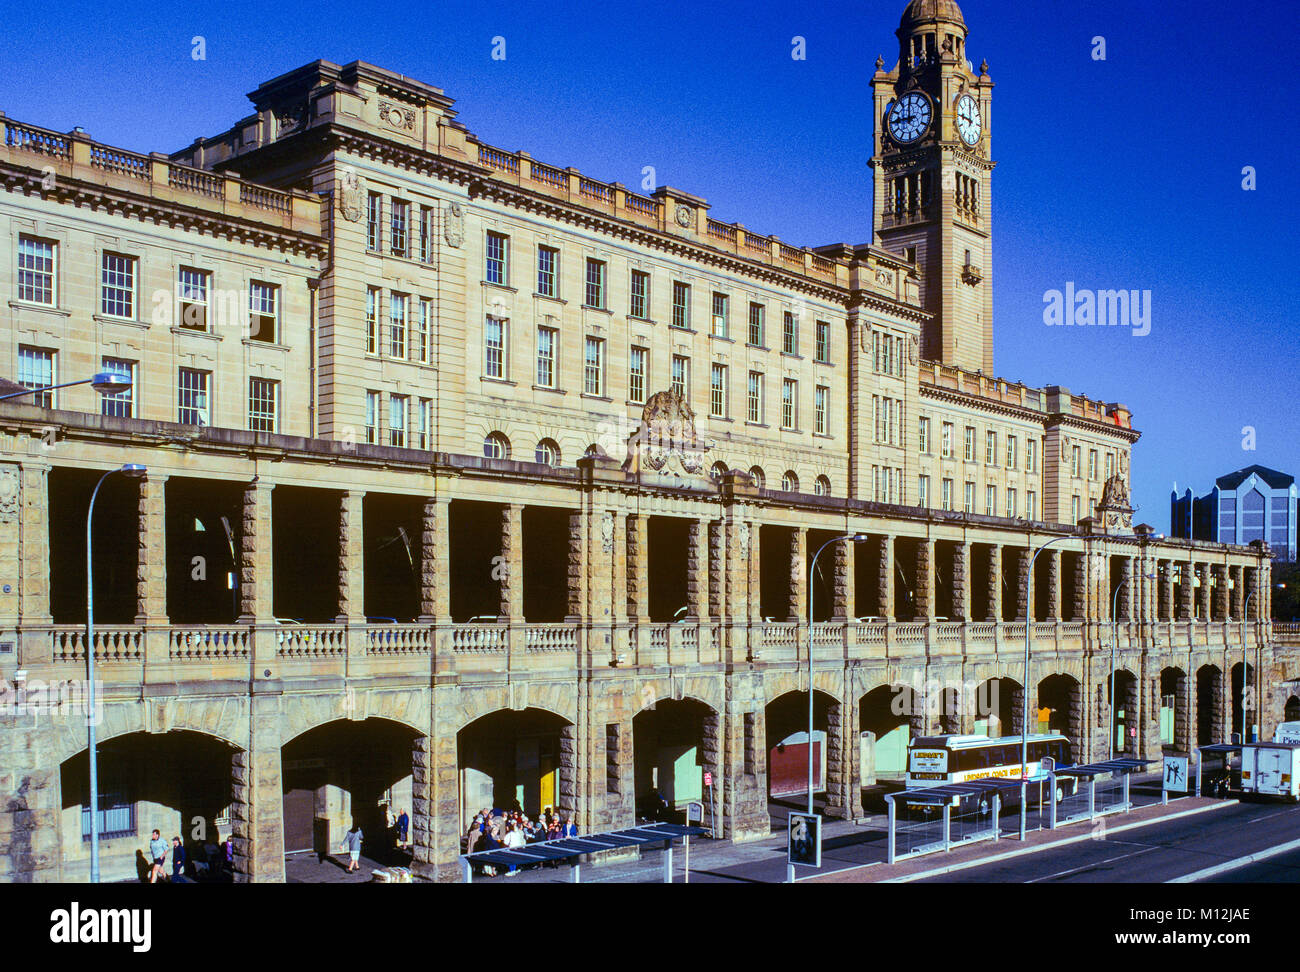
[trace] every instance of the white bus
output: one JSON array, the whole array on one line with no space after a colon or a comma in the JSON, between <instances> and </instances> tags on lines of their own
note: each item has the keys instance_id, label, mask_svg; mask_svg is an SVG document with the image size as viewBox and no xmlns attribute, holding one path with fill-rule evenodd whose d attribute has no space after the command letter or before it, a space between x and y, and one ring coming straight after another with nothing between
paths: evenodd
<instances>
[{"instance_id":1,"label":"white bus","mask_svg":"<svg viewBox=\"0 0 1300 972\"><path fill-rule=\"evenodd\" d=\"M1020 736L991 737L971 735L941 735L915 738L909 747L907 788L912 789L972 781L992 777L1019 779L1021 775L1022 740ZM1069 739L1058 733L1032 733L1028 735L1027 775L1032 784L1047 778L1042 766L1042 758L1050 756L1059 769L1073 764ZM1057 802L1075 791L1077 783L1072 777L1058 778L1055 797ZM1031 794L1036 798L1038 787L1031 785Z\"/></svg>"}]
</instances>

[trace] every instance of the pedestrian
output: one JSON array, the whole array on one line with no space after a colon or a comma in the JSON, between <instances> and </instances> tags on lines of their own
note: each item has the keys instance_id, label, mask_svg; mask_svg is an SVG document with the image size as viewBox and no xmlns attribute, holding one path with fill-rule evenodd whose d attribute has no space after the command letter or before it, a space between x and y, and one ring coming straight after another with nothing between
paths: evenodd
<instances>
[{"instance_id":1,"label":"pedestrian","mask_svg":"<svg viewBox=\"0 0 1300 972\"><path fill-rule=\"evenodd\" d=\"M187 861L187 854L179 836L174 836L172 840L172 882L183 883Z\"/></svg>"},{"instance_id":2,"label":"pedestrian","mask_svg":"<svg viewBox=\"0 0 1300 972\"><path fill-rule=\"evenodd\" d=\"M149 844L149 855L152 862L150 873L150 883L156 883L159 878L165 879L164 866L168 849L167 843L161 838L159 830L154 829Z\"/></svg>"},{"instance_id":3,"label":"pedestrian","mask_svg":"<svg viewBox=\"0 0 1300 972\"><path fill-rule=\"evenodd\" d=\"M406 849L409 827L409 817L405 809L401 809L397 820L398 840L399 846L404 850Z\"/></svg>"},{"instance_id":4,"label":"pedestrian","mask_svg":"<svg viewBox=\"0 0 1300 972\"><path fill-rule=\"evenodd\" d=\"M507 850L520 850L526 847L526 840L522 828L511 824L506 834L504 843ZM519 872L516 865L511 864L505 877L511 877L516 876Z\"/></svg>"},{"instance_id":5,"label":"pedestrian","mask_svg":"<svg viewBox=\"0 0 1300 972\"><path fill-rule=\"evenodd\" d=\"M578 829L576 823L572 822L572 818L562 818L563 822L561 828L561 836L566 837L576 837L578 834Z\"/></svg>"},{"instance_id":6,"label":"pedestrian","mask_svg":"<svg viewBox=\"0 0 1300 972\"><path fill-rule=\"evenodd\" d=\"M347 870L349 874L359 869L359 860L362 847L362 831L360 825L354 821L353 827L345 834L342 847L350 853L350 860Z\"/></svg>"},{"instance_id":7,"label":"pedestrian","mask_svg":"<svg viewBox=\"0 0 1300 972\"><path fill-rule=\"evenodd\" d=\"M225 873L233 877L234 867L234 856L233 835L228 835L226 839L224 847L225 855Z\"/></svg>"}]
</instances>

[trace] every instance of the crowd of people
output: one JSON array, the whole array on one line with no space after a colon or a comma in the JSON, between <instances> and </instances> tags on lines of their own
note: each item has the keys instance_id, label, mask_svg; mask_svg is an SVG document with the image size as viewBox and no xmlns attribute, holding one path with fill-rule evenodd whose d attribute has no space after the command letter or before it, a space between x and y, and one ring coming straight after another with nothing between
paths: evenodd
<instances>
[{"instance_id":1,"label":"crowd of people","mask_svg":"<svg viewBox=\"0 0 1300 972\"><path fill-rule=\"evenodd\" d=\"M534 820L520 811L504 811L499 808L484 808L473 820L465 836L465 854L497 849L515 850L524 848L529 844L577 836L578 830L570 817L565 817L547 810ZM511 865L505 876L510 877L519 873L518 867ZM482 870L492 876L497 871L489 865Z\"/></svg>"},{"instance_id":2,"label":"crowd of people","mask_svg":"<svg viewBox=\"0 0 1300 972\"><path fill-rule=\"evenodd\" d=\"M174 883L184 883L202 880L217 881L230 879L233 874L234 856L233 836L228 836L219 844L209 841L203 842L192 855L179 836L174 836L169 843L161 837L159 830L154 829L148 844L147 865L149 883L167 882ZM166 873L170 863L171 875Z\"/></svg>"}]
</instances>

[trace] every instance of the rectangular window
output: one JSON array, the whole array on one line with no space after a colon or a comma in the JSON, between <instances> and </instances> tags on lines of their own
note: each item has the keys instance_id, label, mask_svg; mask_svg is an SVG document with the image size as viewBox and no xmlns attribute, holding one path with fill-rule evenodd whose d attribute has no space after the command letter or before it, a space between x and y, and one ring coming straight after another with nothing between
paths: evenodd
<instances>
[{"instance_id":1,"label":"rectangular window","mask_svg":"<svg viewBox=\"0 0 1300 972\"><path fill-rule=\"evenodd\" d=\"M872 348L873 370L876 373L880 373L882 369L882 339L883 335L877 331L872 331Z\"/></svg>"},{"instance_id":2,"label":"rectangular window","mask_svg":"<svg viewBox=\"0 0 1300 972\"><path fill-rule=\"evenodd\" d=\"M18 256L18 277L17 300L50 305L56 304L55 265L57 244L53 241L23 235L19 237Z\"/></svg>"},{"instance_id":3,"label":"rectangular window","mask_svg":"<svg viewBox=\"0 0 1300 972\"><path fill-rule=\"evenodd\" d=\"M1072 448L1071 459L1071 474L1072 478L1079 478L1081 474L1081 451L1080 447L1076 446Z\"/></svg>"},{"instance_id":4,"label":"rectangular window","mask_svg":"<svg viewBox=\"0 0 1300 972\"><path fill-rule=\"evenodd\" d=\"M995 465L997 461L997 433L994 431L986 431L985 465Z\"/></svg>"},{"instance_id":5,"label":"rectangular window","mask_svg":"<svg viewBox=\"0 0 1300 972\"><path fill-rule=\"evenodd\" d=\"M409 256L409 225L410 203L394 198L391 200L390 235L390 249L392 254L396 256L405 257Z\"/></svg>"},{"instance_id":6,"label":"rectangular window","mask_svg":"<svg viewBox=\"0 0 1300 972\"><path fill-rule=\"evenodd\" d=\"M405 447L406 443L407 414L409 407L409 396L393 394L389 399L389 445L396 447Z\"/></svg>"},{"instance_id":7,"label":"rectangular window","mask_svg":"<svg viewBox=\"0 0 1300 972\"><path fill-rule=\"evenodd\" d=\"M880 467L872 465L872 497L874 501L879 502L882 500L882 480L880 474Z\"/></svg>"},{"instance_id":8,"label":"rectangular window","mask_svg":"<svg viewBox=\"0 0 1300 972\"><path fill-rule=\"evenodd\" d=\"M725 418L727 414L727 369L725 365L713 364L711 368L710 385L710 415L714 417Z\"/></svg>"},{"instance_id":9,"label":"rectangular window","mask_svg":"<svg viewBox=\"0 0 1300 972\"><path fill-rule=\"evenodd\" d=\"M538 386L545 388L555 388L555 357L557 330L553 328L539 326L537 330L537 363L536 382Z\"/></svg>"},{"instance_id":10,"label":"rectangular window","mask_svg":"<svg viewBox=\"0 0 1300 972\"><path fill-rule=\"evenodd\" d=\"M1073 495L1071 501L1071 522L1077 524L1081 516L1081 498L1077 495Z\"/></svg>"},{"instance_id":11,"label":"rectangular window","mask_svg":"<svg viewBox=\"0 0 1300 972\"><path fill-rule=\"evenodd\" d=\"M120 392L100 395L102 415L128 418L133 417L133 388L128 388ZM102 358L102 371L119 375L128 381L134 382L135 361L107 356Z\"/></svg>"},{"instance_id":12,"label":"rectangular window","mask_svg":"<svg viewBox=\"0 0 1300 972\"><path fill-rule=\"evenodd\" d=\"M210 372L180 367L178 378L178 422L185 425L206 426L211 425L209 384Z\"/></svg>"},{"instance_id":13,"label":"rectangular window","mask_svg":"<svg viewBox=\"0 0 1300 972\"><path fill-rule=\"evenodd\" d=\"M918 451L922 454L929 454L930 450L929 432L930 426L930 420L926 417L919 418L918 437Z\"/></svg>"},{"instance_id":14,"label":"rectangular window","mask_svg":"<svg viewBox=\"0 0 1300 972\"><path fill-rule=\"evenodd\" d=\"M968 462L972 462L976 460L975 429L972 427L966 427L964 437L964 460Z\"/></svg>"},{"instance_id":15,"label":"rectangular window","mask_svg":"<svg viewBox=\"0 0 1300 972\"><path fill-rule=\"evenodd\" d=\"M377 355L380 351L380 287L366 287L365 292L365 352L369 355Z\"/></svg>"},{"instance_id":16,"label":"rectangular window","mask_svg":"<svg viewBox=\"0 0 1300 972\"><path fill-rule=\"evenodd\" d=\"M277 431L277 401L278 381L253 377L249 381L248 421L250 431L272 433Z\"/></svg>"},{"instance_id":17,"label":"rectangular window","mask_svg":"<svg viewBox=\"0 0 1300 972\"><path fill-rule=\"evenodd\" d=\"M997 490L995 486L986 486L985 516L997 516Z\"/></svg>"},{"instance_id":18,"label":"rectangular window","mask_svg":"<svg viewBox=\"0 0 1300 972\"><path fill-rule=\"evenodd\" d=\"M1026 440L1026 471L1032 473L1036 472L1037 458L1037 441L1031 438Z\"/></svg>"},{"instance_id":19,"label":"rectangular window","mask_svg":"<svg viewBox=\"0 0 1300 972\"><path fill-rule=\"evenodd\" d=\"M373 444L377 443L378 431L379 409L380 393L376 391L366 391L365 427L367 444Z\"/></svg>"},{"instance_id":20,"label":"rectangular window","mask_svg":"<svg viewBox=\"0 0 1300 972\"><path fill-rule=\"evenodd\" d=\"M650 284L649 273L641 271L631 271L629 316L643 320L648 319L648 307Z\"/></svg>"},{"instance_id":21,"label":"rectangular window","mask_svg":"<svg viewBox=\"0 0 1300 972\"><path fill-rule=\"evenodd\" d=\"M490 231L486 235L486 255L485 278L487 282L505 286L508 282L508 249L509 239L506 235Z\"/></svg>"},{"instance_id":22,"label":"rectangular window","mask_svg":"<svg viewBox=\"0 0 1300 972\"><path fill-rule=\"evenodd\" d=\"M401 359L406 357L407 343L407 325L408 295L390 292L389 303L389 316L390 320L388 353L391 357Z\"/></svg>"},{"instance_id":23,"label":"rectangular window","mask_svg":"<svg viewBox=\"0 0 1300 972\"><path fill-rule=\"evenodd\" d=\"M953 507L953 480L945 478L941 484L941 508L946 511L952 511Z\"/></svg>"},{"instance_id":24,"label":"rectangular window","mask_svg":"<svg viewBox=\"0 0 1300 972\"><path fill-rule=\"evenodd\" d=\"M672 316L672 326L678 328L689 329L690 325L690 286L686 283L675 281L673 285Z\"/></svg>"},{"instance_id":25,"label":"rectangular window","mask_svg":"<svg viewBox=\"0 0 1300 972\"><path fill-rule=\"evenodd\" d=\"M434 258L434 236L435 230L434 221L435 217L433 207L421 206L420 211L419 238L419 259L426 263L432 263Z\"/></svg>"},{"instance_id":26,"label":"rectangular window","mask_svg":"<svg viewBox=\"0 0 1300 972\"><path fill-rule=\"evenodd\" d=\"M975 483L967 481L964 485L964 504L963 509L965 513L972 514L975 512Z\"/></svg>"},{"instance_id":27,"label":"rectangular window","mask_svg":"<svg viewBox=\"0 0 1300 972\"><path fill-rule=\"evenodd\" d=\"M1026 517L1031 520L1038 521L1037 497L1035 491L1028 491L1026 495Z\"/></svg>"},{"instance_id":28,"label":"rectangular window","mask_svg":"<svg viewBox=\"0 0 1300 972\"><path fill-rule=\"evenodd\" d=\"M918 506L925 508L929 506L929 476L921 475L918 479Z\"/></svg>"},{"instance_id":29,"label":"rectangular window","mask_svg":"<svg viewBox=\"0 0 1300 972\"><path fill-rule=\"evenodd\" d=\"M1015 519L1018 515L1017 498L1017 491L1009 487L1006 491L1006 517Z\"/></svg>"},{"instance_id":30,"label":"rectangular window","mask_svg":"<svg viewBox=\"0 0 1300 972\"><path fill-rule=\"evenodd\" d=\"M815 325L815 360L820 363L829 363L829 343L830 337L829 333L830 327L829 323L824 321L817 321Z\"/></svg>"},{"instance_id":31,"label":"rectangular window","mask_svg":"<svg viewBox=\"0 0 1300 972\"><path fill-rule=\"evenodd\" d=\"M797 382L792 379L783 379L782 396L782 429L797 429Z\"/></svg>"},{"instance_id":32,"label":"rectangular window","mask_svg":"<svg viewBox=\"0 0 1300 972\"><path fill-rule=\"evenodd\" d=\"M102 256L101 285L101 313L106 316L133 319L135 314L136 258L114 253L105 252Z\"/></svg>"},{"instance_id":33,"label":"rectangular window","mask_svg":"<svg viewBox=\"0 0 1300 972\"><path fill-rule=\"evenodd\" d=\"M595 396L602 396L604 390L603 379L604 359L603 354L604 342L601 338L587 337L585 343L584 370L584 394Z\"/></svg>"},{"instance_id":34,"label":"rectangular window","mask_svg":"<svg viewBox=\"0 0 1300 972\"><path fill-rule=\"evenodd\" d=\"M729 298L726 294L715 292L712 298L712 332L713 336L725 338L729 337Z\"/></svg>"},{"instance_id":35,"label":"rectangular window","mask_svg":"<svg viewBox=\"0 0 1300 972\"><path fill-rule=\"evenodd\" d=\"M18 382L28 389L47 388L55 383L55 351L20 345L18 351ZM30 396L24 396L24 399L44 408L54 408L55 391L48 391Z\"/></svg>"},{"instance_id":36,"label":"rectangular window","mask_svg":"<svg viewBox=\"0 0 1300 972\"><path fill-rule=\"evenodd\" d=\"M645 400L647 349L635 346L630 348L629 361L629 398L632 403L642 404Z\"/></svg>"},{"instance_id":37,"label":"rectangular window","mask_svg":"<svg viewBox=\"0 0 1300 972\"><path fill-rule=\"evenodd\" d=\"M765 306L757 303L750 303L749 308L748 337L748 344L760 347L764 345L765 319Z\"/></svg>"},{"instance_id":38,"label":"rectangular window","mask_svg":"<svg viewBox=\"0 0 1300 972\"><path fill-rule=\"evenodd\" d=\"M426 298L420 298L418 304L418 316L411 331L411 360L421 363L429 363L429 344L432 320L432 301Z\"/></svg>"},{"instance_id":39,"label":"rectangular window","mask_svg":"<svg viewBox=\"0 0 1300 972\"><path fill-rule=\"evenodd\" d=\"M201 331L208 331L210 272L182 266L178 269L177 296L180 314L179 327Z\"/></svg>"},{"instance_id":40,"label":"rectangular window","mask_svg":"<svg viewBox=\"0 0 1300 972\"><path fill-rule=\"evenodd\" d=\"M1091 482L1097 480L1098 466L1098 454L1096 450L1090 450L1088 462L1088 478Z\"/></svg>"},{"instance_id":41,"label":"rectangular window","mask_svg":"<svg viewBox=\"0 0 1300 972\"><path fill-rule=\"evenodd\" d=\"M747 394L747 421L760 424L763 422L763 376L761 372L750 371L748 375Z\"/></svg>"},{"instance_id":42,"label":"rectangular window","mask_svg":"<svg viewBox=\"0 0 1300 972\"><path fill-rule=\"evenodd\" d=\"M416 417L416 446L421 449L428 449L431 445L431 418L432 400L427 398L421 398L418 403Z\"/></svg>"},{"instance_id":43,"label":"rectangular window","mask_svg":"<svg viewBox=\"0 0 1300 972\"><path fill-rule=\"evenodd\" d=\"M602 261L588 258L586 262L586 279L585 302L586 306L604 309L606 305L606 264Z\"/></svg>"},{"instance_id":44,"label":"rectangular window","mask_svg":"<svg viewBox=\"0 0 1300 972\"><path fill-rule=\"evenodd\" d=\"M277 338L278 308L278 286L253 280L250 284L249 315L249 336L251 340L267 343L276 343Z\"/></svg>"},{"instance_id":45,"label":"rectangular window","mask_svg":"<svg viewBox=\"0 0 1300 972\"><path fill-rule=\"evenodd\" d=\"M954 427L952 423L942 423L941 434L941 453L943 458L953 458L953 439Z\"/></svg>"},{"instance_id":46,"label":"rectangular window","mask_svg":"<svg viewBox=\"0 0 1300 972\"><path fill-rule=\"evenodd\" d=\"M550 297L557 297L557 280L558 250L554 248L545 246L539 246L537 258L537 291L540 295Z\"/></svg>"},{"instance_id":47,"label":"rectangular window","mask_svg":"<svg viewBox=\"0 0 1300 972\"><path fill-rule=\"evenodd\" d=\"M798 347L796 318L793 313L786 311L783 315L783 352L792 355L797 354Z\"/></svg>"},{"instance_id":48,"label":"rectangular window","mask_svg":"<svg viewBox=\"0 0 1300 972\"><path fill-rule=\"evenodd\" d=\"M673 355L671 361L670 389L685 401L689 399L689 359L681 355Z\"/></svg>"},{"instance_id":49,"label":"rectangular window","mask_svg":"<svg viewBox=\"0 0 1300 972\"><path fill-rule=\"evenodd\" d=\"M1006 468L1015 470L1017 461L1018 451L1017 447L1018 445L1016 436L1008 435L1006 447Z\"/></svg>"},{"instance_id":50,"label":"rectangular window","mask_svg":"<svg viewBox=\"0 0 1300 972\"><path fill-rule=\"evenodd\" d=\"M368 193L367 208L367 250L376 252L380 249L381 239L382 199L380 193Z\"/></svg>"},{"instance_id":51,"label":"rectangular window","mask_svg":"<svg viewBox=\"0 0 1300 972\"><path fill-rule=\"evenodd\" d=\"M814 432L824 435L828 434L828 403L829 389L825 386L816 386L815 391L815 413Z\"/></svg>"},{"instance_id":52,"label":"rectangular window","mask_svg":"<svg viewBox=\"0 0 1300 972\"><path fill-rule=\"evenodd\" d=\"M505 363L506 359L505 353L507 332L507 322L503 319L487 316L485 326L485 373L487 377L502 379L506 377Z\"/></svg>"},{"instance_id":53,"label":"rectangular window","mask_svg":"<svg viewBox=\"0 0 1300 972\"><path fill-rule=\"evenodd\" d=\"M1109 481L1114 474L1114 454L1107 451L1105 459L1105 480Z\"/></svg>"}]
</instances>

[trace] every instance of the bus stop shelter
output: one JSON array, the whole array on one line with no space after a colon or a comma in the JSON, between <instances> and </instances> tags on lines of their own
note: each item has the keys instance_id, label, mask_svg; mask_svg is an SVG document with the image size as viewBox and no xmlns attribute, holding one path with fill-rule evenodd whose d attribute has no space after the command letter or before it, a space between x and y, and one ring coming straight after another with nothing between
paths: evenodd
<instances>
[{"instance_id":1,"label":"bus stop shelter","mask_svg":"<svg viewBox=\"0 0 1300 972\"><path fill-rule=\"evenodd\" d=\"M1020 780L989 777L973 781L915 788L885 795L888 811L888 832L887 863L892 864L903 858L950 849L956 845L982 840L999 840L1000 807L1007 793L1019 794Z\"/></svg>"},{"instance_id":2,"label":"bus stop shelter","mask_svg":"<svg viewBox=\"0 0 1300 972\"><path fill-rule=\"evenodd\" d=\"M1057 790L1057 780L1062 777L1072 777L1079 781L1073 794L1051 801L1049 829L1055 829L1058 824L1081 819L1093 819L1098 816L1116 812L1126 812L1132 808L1131 793L1131 775L1141 771L1156 760L1123 757L1099 762L1058 768L1049 773L1050 790L1054 797ZM1099 787L1099 782L1112 784Z\"/></svg>"},{"instance_id":3,"label":"bus stop shelter","mask_svg":"<svg viewBox=\"0 0 1300 972\"><path fill-rule=\"evenodd\" d=\"M1239 757L1236 772L1240 774L1240 763L1239 759L1243 746L1238 743L1222 743L1199 746L1196 773L1196 795L1205 795L1204 787L1208 781L1212 793L1225 792L1233 786L1233 756Z\"/></svg>"},{"instance_id":4,"label":"bus stop shelter","mask_svg":"<svg viewBox=\"0 0 1300 972\"><path fill-rule=\"evenodd\" d=\"M656 823L623 830L532 843L518 849L496 848L461 856L465 883L472 883L474 866L488 865L500 868L520 867L547 863L572 865L570 878L573 883L580 883L580 862L582 857L600 852L647 845L663 844L665 853L663 863L664 883L672 883L673 865L673 840L708 834L708 830L702 827L665 823Z\"/></svg>"}]
</instances>

